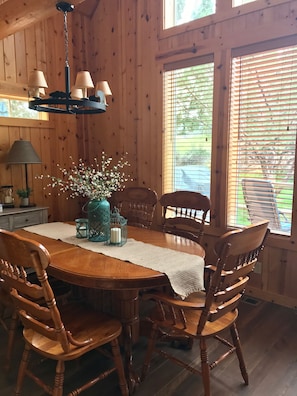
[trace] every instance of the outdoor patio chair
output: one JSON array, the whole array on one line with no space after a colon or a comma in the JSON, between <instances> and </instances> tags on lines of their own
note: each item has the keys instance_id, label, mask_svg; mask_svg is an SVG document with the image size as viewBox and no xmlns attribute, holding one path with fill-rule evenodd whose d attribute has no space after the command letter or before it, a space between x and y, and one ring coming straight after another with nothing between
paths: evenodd
<instances>
[{"instance_id":1,"label":"outdoor patio chair","mask_svg":"<svg viewBox=\"0 0 297 396\"><path fill-rule=\"evenodd\" d=\"M269 220L269 225L270 229L275 230L290 231L291 225L284 213L279 210L277 206L275 191L273 184L269 180L250 178L244 178L242 181L242 187L243 193L249 216L250 223L254 223L264 219Z\"/></svg>"}]
</instances>

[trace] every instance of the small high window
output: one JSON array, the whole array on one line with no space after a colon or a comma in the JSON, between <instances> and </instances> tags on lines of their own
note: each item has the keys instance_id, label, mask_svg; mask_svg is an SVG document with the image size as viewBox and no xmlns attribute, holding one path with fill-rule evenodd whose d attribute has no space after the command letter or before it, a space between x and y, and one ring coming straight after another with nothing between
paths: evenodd
<instances>
[{"instance_id":1,"label":"small high window","mask_svg":"<svg viewBox=\"0 0 297 396\"><path fill-rule=\"evenodd\" d=\"M19 118L23 118L41 120L47 120L48 116L36 111L32 110L28 108L28 100L23 98L16 98L0 97L0 117Z\"/></svg>"},{"instance_id":2,"label":"small high window","mask_svg":"<svg viewBox=\"0 0 297 396\"><path fill-rule=\"evenodd\" d=\"M258 1L256 0L233 0L232 6L234 7L242 5L253 2Z\"/></svg>"},{"instance_id":3,"label":"small high window","mask_svg":"<svg viewBox=\"0 0 297 396\"><path fill-rule=\"evenodd\" d=\"M164 27L165 29L176 26L210 15L214 14L216 10L216 0L195 0L197 1L189 0L164 0L164 12L165 10Z\"/></svg>"}]
</instances>

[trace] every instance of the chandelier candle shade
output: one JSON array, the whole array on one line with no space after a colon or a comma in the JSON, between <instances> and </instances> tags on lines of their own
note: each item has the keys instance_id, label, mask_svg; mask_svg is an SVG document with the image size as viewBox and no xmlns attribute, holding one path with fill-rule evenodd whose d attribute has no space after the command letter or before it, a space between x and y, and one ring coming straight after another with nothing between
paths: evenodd
<instances>
[{"instance_id":1,"label":"chandelier candle shade","mask_svg":"<svg viewBox=\"0 0 297 396\"><path fill-rule=\"evenodd\" d=\"M70 79L71 81L68 50L68 36L67 13L74 11L74 5L67 2L58 2L55 7L64 14L64 34L65 56L65 91L58 90L50 93L48 98L45 97L45 90L48 86L43 72L39 70L34 70L30 73L28 85L29 104L29 108L41 112L68 114L96 114L105 112L107 105L105 95L112 95L110 88L107 81L101 81L96 83L95 94L88 98L88 89L95 87L89 71L79 71L74 85L70 91Z\"/></svg>"},{"instance_id":2,"label":"chandelier candle shade","mask_svg":"<svg viewBox=\"0 0 297 396\"><path fill-rule=\"evenodd\" d=\"M108 96L112 96L112 93L110 89L109 85L107 81L99 81L101 82L97 82L96 85L95 91L97 96L100 96L103 91L104 95L104 101L106 106L108 106L108 105L106 101L106 97Z\"/></svg>"}]
</instances>

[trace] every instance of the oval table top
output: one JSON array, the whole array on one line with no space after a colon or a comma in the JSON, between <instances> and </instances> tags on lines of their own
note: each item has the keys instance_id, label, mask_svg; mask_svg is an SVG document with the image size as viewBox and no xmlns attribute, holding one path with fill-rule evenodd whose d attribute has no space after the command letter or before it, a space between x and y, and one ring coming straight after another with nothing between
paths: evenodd
<instances>
[{"instance_id":1,"label":"oval table top","mask_svg":"<svg viewBox=\"0 0 297 396\"><path fill-rule=\"evenodd\" d=\"M60 279L73 284L86 287L112 290L137 289L166 285L170 282L165 274L148 268L78 247L59 240L53 239L23 230L17 230L16 233L24 237L33 239L46 247L51 255L51 263L48 269L48 273ZM128 238L130 238L157 246L171 249L190 254L197 255L204 258L205 252L202 246L188 239L156 231L128 226ZM120 249L120 247L115 247L115 249Z\"/></svg>"}]
</instances>

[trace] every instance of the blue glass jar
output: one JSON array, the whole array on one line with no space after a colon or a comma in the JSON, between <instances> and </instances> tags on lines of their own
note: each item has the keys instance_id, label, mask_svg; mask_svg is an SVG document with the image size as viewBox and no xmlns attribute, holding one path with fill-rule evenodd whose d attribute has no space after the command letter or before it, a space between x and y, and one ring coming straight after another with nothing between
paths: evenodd
<instances>
[{"instance_id":1,"label":"blue glass jar","mask_svg":"<svg viewBox=\"0 0 297 396\"><path fill-rule=\"evenodd\" d=\"M95 242L100 242L107 241L110 236L110 206L109 202L105 199L93 199L95 200L90 200L87 206L87 213L89 230L88 231L88 240Z\"/></svg>"}]
</instances>

